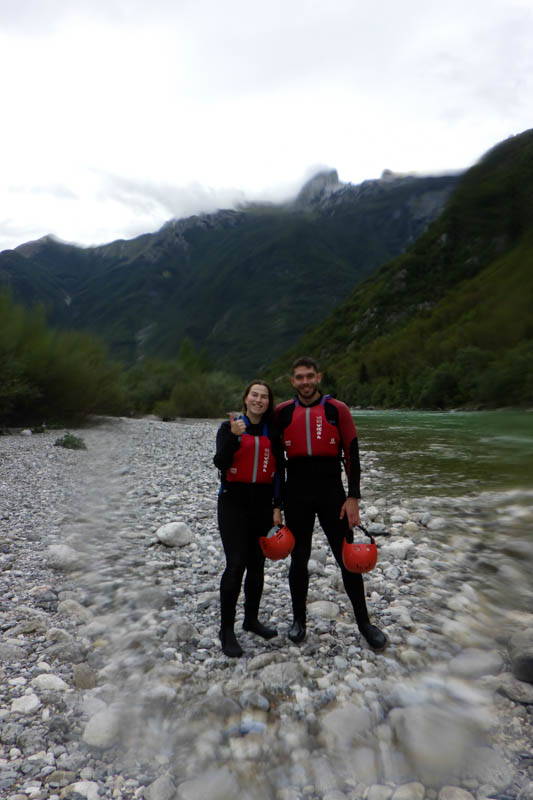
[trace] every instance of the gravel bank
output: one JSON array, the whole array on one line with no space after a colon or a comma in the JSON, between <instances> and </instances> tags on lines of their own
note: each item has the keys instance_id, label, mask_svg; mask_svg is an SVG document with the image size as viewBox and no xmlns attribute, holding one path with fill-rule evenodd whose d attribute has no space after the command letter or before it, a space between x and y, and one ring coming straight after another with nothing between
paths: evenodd
<instances>
[{"instance_id":1,"label":"gravel bank","mask_svg":"<svg viewBox=\"0 0 533 800\"><path fill-rule=\"evenodd\" d=\"M375 531L386 528L395 535L381 541L379 565L365 580L372 619L385 629L391 643L383 655L373 653L357 633L336 567L319 528L315 535L311 565L308 636L303 646L293 647L286 635L291 619L286 562L267 565L261 618L276 624L280 636L268 642L239 630L245 658L225 659L218 643L218 582L224 563L216 525L217 473L212 464L216 421L120 420L102 420L79 434L89 449L73 452L53 445L62 432L0 437L0 797L9 800L140 798L147 800L360 800L465 800L486 797L533 800L533 621L528 584L520 570L520 559L500 561L497 552L483 548L475 531L483 528L482 510L446 508L429 499L410 503L373 495L373 475L383 479L375 453L363 453L363 520ZM502 608L493 578L514 585L516 604ZM524 545L522 564L530 564L531 549Z\"/></svg>"}]
</instances>

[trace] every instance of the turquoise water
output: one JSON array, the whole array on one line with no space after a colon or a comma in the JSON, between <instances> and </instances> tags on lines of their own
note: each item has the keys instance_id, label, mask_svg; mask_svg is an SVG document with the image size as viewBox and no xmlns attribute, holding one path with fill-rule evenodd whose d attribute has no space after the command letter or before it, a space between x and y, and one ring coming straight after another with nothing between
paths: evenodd
<instances>
[{"instance_id":1,"label":"turquoise water","mask_svg":"<svg viewBox=\"0 0 533 800\"><path fill-rule=\"evenodd\" d=\"M532 575L533 571L533 412L404 412L354 411L359 436L363 467L362 497L364 502L384 501L386 509L405 504L414 512L425 512L445 520L442 530L431 530L429 535L464 558L466 553L471 565L471 579L492 604L495 615L510 610L532 611L533 605Z\"/></svg>"},{"instance_id":2,"label":"turquoise water","mask_svg":"<svg viewBox=\"0 0 533 800\"><path fill-rule=\"evenodd\" d=\"M354 411L354 417L358 431L361 452L375 451L377 465L383 469L393 483L400 483L406 496L447 496L518 490L533 490L533 413L509 411L481 412L452 412Z\"/></svg>"}]
</instances>

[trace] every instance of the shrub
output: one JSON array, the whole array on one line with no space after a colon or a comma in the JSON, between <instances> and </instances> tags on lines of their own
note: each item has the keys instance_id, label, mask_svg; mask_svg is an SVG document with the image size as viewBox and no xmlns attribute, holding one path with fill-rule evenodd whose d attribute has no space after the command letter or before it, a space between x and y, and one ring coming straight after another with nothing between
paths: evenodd
<instances>
[{"instance_id":1,"label":"shrub","mask_svg":"<svg viewBox=\"0 0 533 800\"><path fill-rule=\"evenodd\" d=\"M70 433L66 433L63 437L60 438L55 441L54 446L59 446L67 449L78 450L83 449L87 449L85 442L80 438Z\"/></svg>"},{"instance_id":2,"label":"shrub","mask_svg":"<svg viewBox=\"0 0 533 800\"><path fill-rule=\"evenodd\" d=\"M0 416L11 422L28 424L57 419L70 420L96 413L123 413L124 403L120 371L117 365L109 361L105 347L87 334L68 332L58 333L47 327L43 310L39 308L28 310L14 304L8 292L0 292Z\"/></svg>"},{"instance_id":3,"label":"shrub","mask_svg":"<svg viewBox=\"0 0 533 800\"><path fill-rule=\"evenodd\" d=\"M226 415L228 411L240 407L242 388L241 383L234 377L221 372L213 372L205 374L197 374L181 380L174 386L169 399L158 404L154 407L154 412L165 419L179 417L210 418L218 418Z\"/></svg>"}]
</instances>

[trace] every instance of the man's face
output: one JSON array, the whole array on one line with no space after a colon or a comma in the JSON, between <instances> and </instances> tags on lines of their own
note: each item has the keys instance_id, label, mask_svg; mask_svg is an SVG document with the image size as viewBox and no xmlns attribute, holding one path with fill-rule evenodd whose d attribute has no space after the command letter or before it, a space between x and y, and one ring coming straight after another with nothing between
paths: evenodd
<instances>
[{"instance_id":1,"label":"man's face","mask_svg":"<svg viewBox=\"0 0 533 800\"><path fill-rule=\"evenodd\" d=\"M310 403L317 399L319 395L319 385L322 377L322 373L317 373L313 368L304 366L299 366L294 369L291 379L292 386L294 387L300 400L305 403Z\"/></svg>"}]
</instances>

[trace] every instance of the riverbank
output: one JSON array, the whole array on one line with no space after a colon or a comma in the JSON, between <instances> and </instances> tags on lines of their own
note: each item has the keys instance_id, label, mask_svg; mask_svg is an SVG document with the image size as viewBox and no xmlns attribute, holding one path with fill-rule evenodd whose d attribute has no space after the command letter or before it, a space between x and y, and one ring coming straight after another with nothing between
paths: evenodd
<instances>
[{"instance_id":1,"label":"riverbank","mask_svg":"<svg viewBox=\"0 0 533 800\"><path fill-rule=\"evenodd\" d=\"M262 614L278 627L279 636L269 642L239 631L245 657L234 661L223 657L218 640L218 582L224 564L216 524L217 473L211 462L217 424L212 421L105 420L79 433L89 449L76 452L53 446L63 432L0 437L0 702L0 796L9 800L75 798L144 798L148 800L222 800L230 797L254 800L425 800L467 800L471 797L533 798L532 710L533 616L518 603L498 610L497 582L521 582L520 572L499 574L497 552L481 550L471 515L462 529L456 515L432 500L387 501L385 474L375 452L363 450L363 520L375 531L390 529L394 536L382 541L377 569L365 579L372 619L386 631L391 643L384 654L374 654L358 634L336 566L318 527L311 560L308 637L298 648L286 636L291 621L286 562L267 564ZM160 542L160 527L179 520L168 545Z\"/></svg>"}]
</instances>

